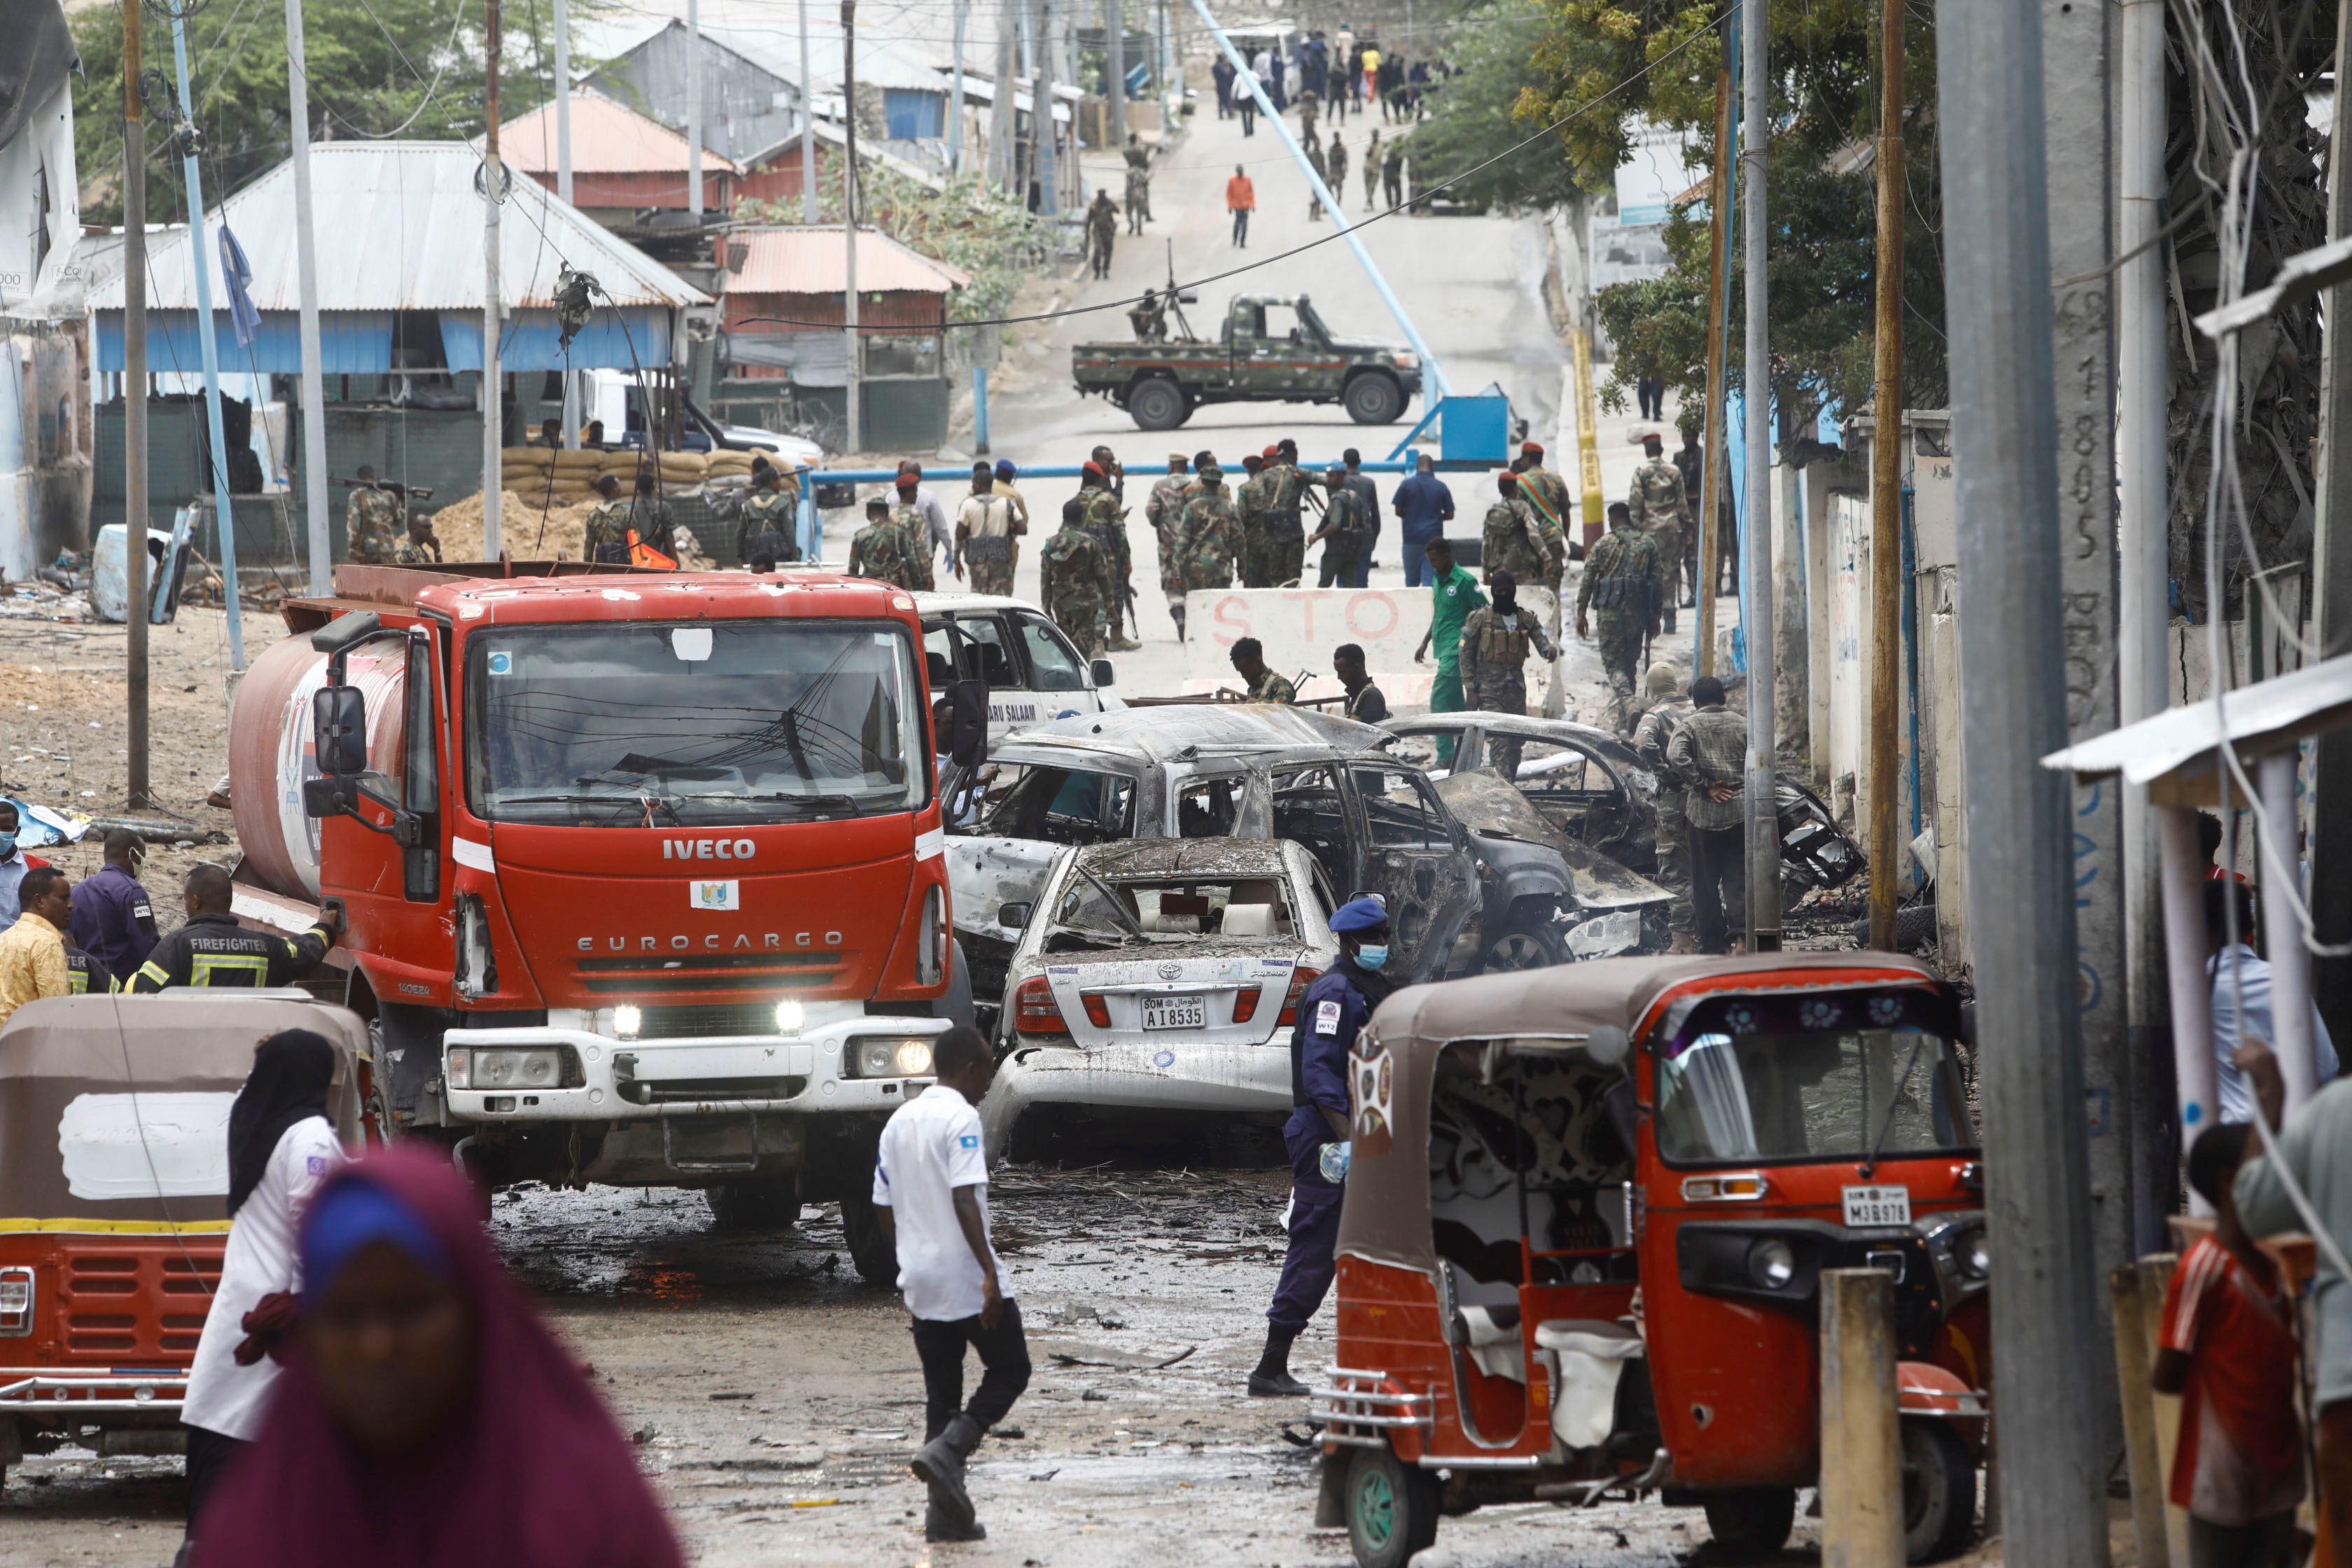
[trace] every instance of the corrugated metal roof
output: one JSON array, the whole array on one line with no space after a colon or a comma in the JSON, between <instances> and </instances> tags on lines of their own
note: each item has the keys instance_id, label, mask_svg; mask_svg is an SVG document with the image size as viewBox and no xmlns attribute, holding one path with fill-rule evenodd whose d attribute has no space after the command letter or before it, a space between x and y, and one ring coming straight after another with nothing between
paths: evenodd
<instances>
[{"instance_id":1,"label":"corrugated metal roof","mask_svg":"<svg viewBox=\"0 0 2352 1568\"><path fill-rule=\"evenodd\" d=\"M731 294L767 293L833 294L846 289L845 236L840 226L736 230L728 238L748 244L749 254L742 270L730 278L727 286ZM903 291L938 294L970 285L972 276L950 265L927 258L877 231L860 228L857 255L859 293Z\"/></svg>"},{"instance_id":2,"label":"corrugated metal roof","mask_svg":"<svg viewBox=\"0 0 2352 1568\"><path fill-rule=\"evenodd\" d=\"M858 29L856 70L859 86L947 93L950 84L935 68L898 52L884 41L888 34L862 25ZM703 26L702 35L784 80L797 84L801 80L798 26L786 25L764 26L754 24L730 27ZM813 20L809 37L810 73L819 89L839 91L843 76L843 37L837 26L821 27Z\"/></svg>"},{"instance_id":3,"label":"corrugated metal roof","mask_svg":"<svg viewBox=\"0 0 2352 1568\"><path fill-rule=\"evenodd\" d=\"M479 310L484 297L482 202L474 186L479 154L463 142L370 142L318 144L311 149L319 307L323 310ZM532 181L517 175L501 220L501 292L508 309L548 308L562 260L593 275L616 306L681 306L709 304L711 299ZM226 310L217 261L217 231L224 222L233 228L252 267L252 301L262 311L299 309L291 163L281 163L228 199L210 220L215 306ZM149 259L150 307L193 310L196 302L185 235L155 247ZM90 294L91 309L121 310L124 291L119 276Z\"/></svg>"},{"instance_id":4,"label":"corrugated metal roof","mask_svg":"<svg viewBox=\"0 0 2352 1568\"><path fill-rule=\"evenodd\" d=\"M607 97L582 92L572 96L571 109L572 163L576 174L675 174L683 178L688 165L688 144L682 134ZM551 101L501 126L501 155L517 169L532 174L553 173L557 166L556 112ZM703 160L706 172L740 172L730 159L706 148Z\"/></svg>"}]
</instances>

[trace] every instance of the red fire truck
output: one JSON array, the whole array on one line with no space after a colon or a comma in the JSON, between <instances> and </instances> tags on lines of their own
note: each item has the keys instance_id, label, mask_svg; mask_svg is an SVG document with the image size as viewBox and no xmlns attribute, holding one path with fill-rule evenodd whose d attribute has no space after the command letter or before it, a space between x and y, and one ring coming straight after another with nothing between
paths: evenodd
<instances>
[{"instance_id":1,"label":"red fire truck","mask_svg":"<svg viewBox=\"0 0 2352 1568\"><path fill-rule=\"evenodd\" d=\"M232 724L233 800L245 858L237 909L248 921L340 921L345 1000L372 1025L371 1115L382 1136L438 1139L485 1182L704 1187L721 1223L787 1223L803 1201L839 1198L853 1257L868 1279L896 1272L868 1199L873 1147L886 1115L929 1077L932 1037L949 1026L954 963L934 751L976 761L985 741L984 692L951 688L952 736L933 737L921 623L911 597L886 584L824 574L684 574L545 563L339 569L335 598L289 601L284 613L296 634L257 658L239 691Z\"/></svg>"}]
</instances>

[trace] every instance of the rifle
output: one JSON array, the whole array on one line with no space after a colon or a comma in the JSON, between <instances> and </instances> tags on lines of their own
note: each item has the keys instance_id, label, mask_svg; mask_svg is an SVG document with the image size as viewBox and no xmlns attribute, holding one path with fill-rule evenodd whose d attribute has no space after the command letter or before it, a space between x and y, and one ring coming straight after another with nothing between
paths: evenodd
<instances>
[{"instance_id":1,"label":"rifle","mask_svg":"<svg viewBox=\"0 0 2352 1568\"><path fill-rule=\"evenodd\" d=\"M330 475L330 484L351 489L373 489L404 498L412 498L420 502L429 500L435 492L433 487L411 485L384 479L345 479Z\"/></svg>"}]
</instances>

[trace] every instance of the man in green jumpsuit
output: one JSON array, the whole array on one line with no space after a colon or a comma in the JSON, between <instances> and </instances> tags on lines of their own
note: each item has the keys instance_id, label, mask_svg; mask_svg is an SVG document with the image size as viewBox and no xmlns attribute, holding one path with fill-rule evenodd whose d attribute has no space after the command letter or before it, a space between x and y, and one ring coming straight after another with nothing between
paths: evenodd
<instances>
[{"instance_id":1,"label":"man in green jumpsuit","mask_svg":"<svg viewBox=\"0 0 2352 1568\"><path fill-rule=\"evenodd\" d=\"M1459 646L1463 626L1472 611L1487 604L1472 574L1455 565L1451 543L1442 537L1429 542L1425 552L1432 569L1433 616L1431 626L1413 657L1417 665L1434 646L1437 659L1429 710L1433 713L1462 710L1466 707L1459 668ZM1451 737L1439 738L1440 762L1451 766L1453 748Z\"/></svg>"}]
</instances>

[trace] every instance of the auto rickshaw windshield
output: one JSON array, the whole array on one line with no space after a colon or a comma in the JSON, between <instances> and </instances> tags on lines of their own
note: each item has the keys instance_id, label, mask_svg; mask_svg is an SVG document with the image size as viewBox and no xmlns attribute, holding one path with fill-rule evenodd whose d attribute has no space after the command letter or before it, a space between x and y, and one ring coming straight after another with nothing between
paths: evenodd
<instances>
[{"instance_id":1,"label":"auto rickshaw windshield","mask_svg":"<svg viewBox=\"0 0 2352 1568\"><path fill-rule=\"evenodd\" d=\"M1693 1008L1658 1055L1656 1138L1659 1152L1669 1163L1756 1163L1969 1152L1975 1142L1950 1039L1952 1020L1941 997L1923 990L1710 997Z\"/></svg>"}]
</instances>

